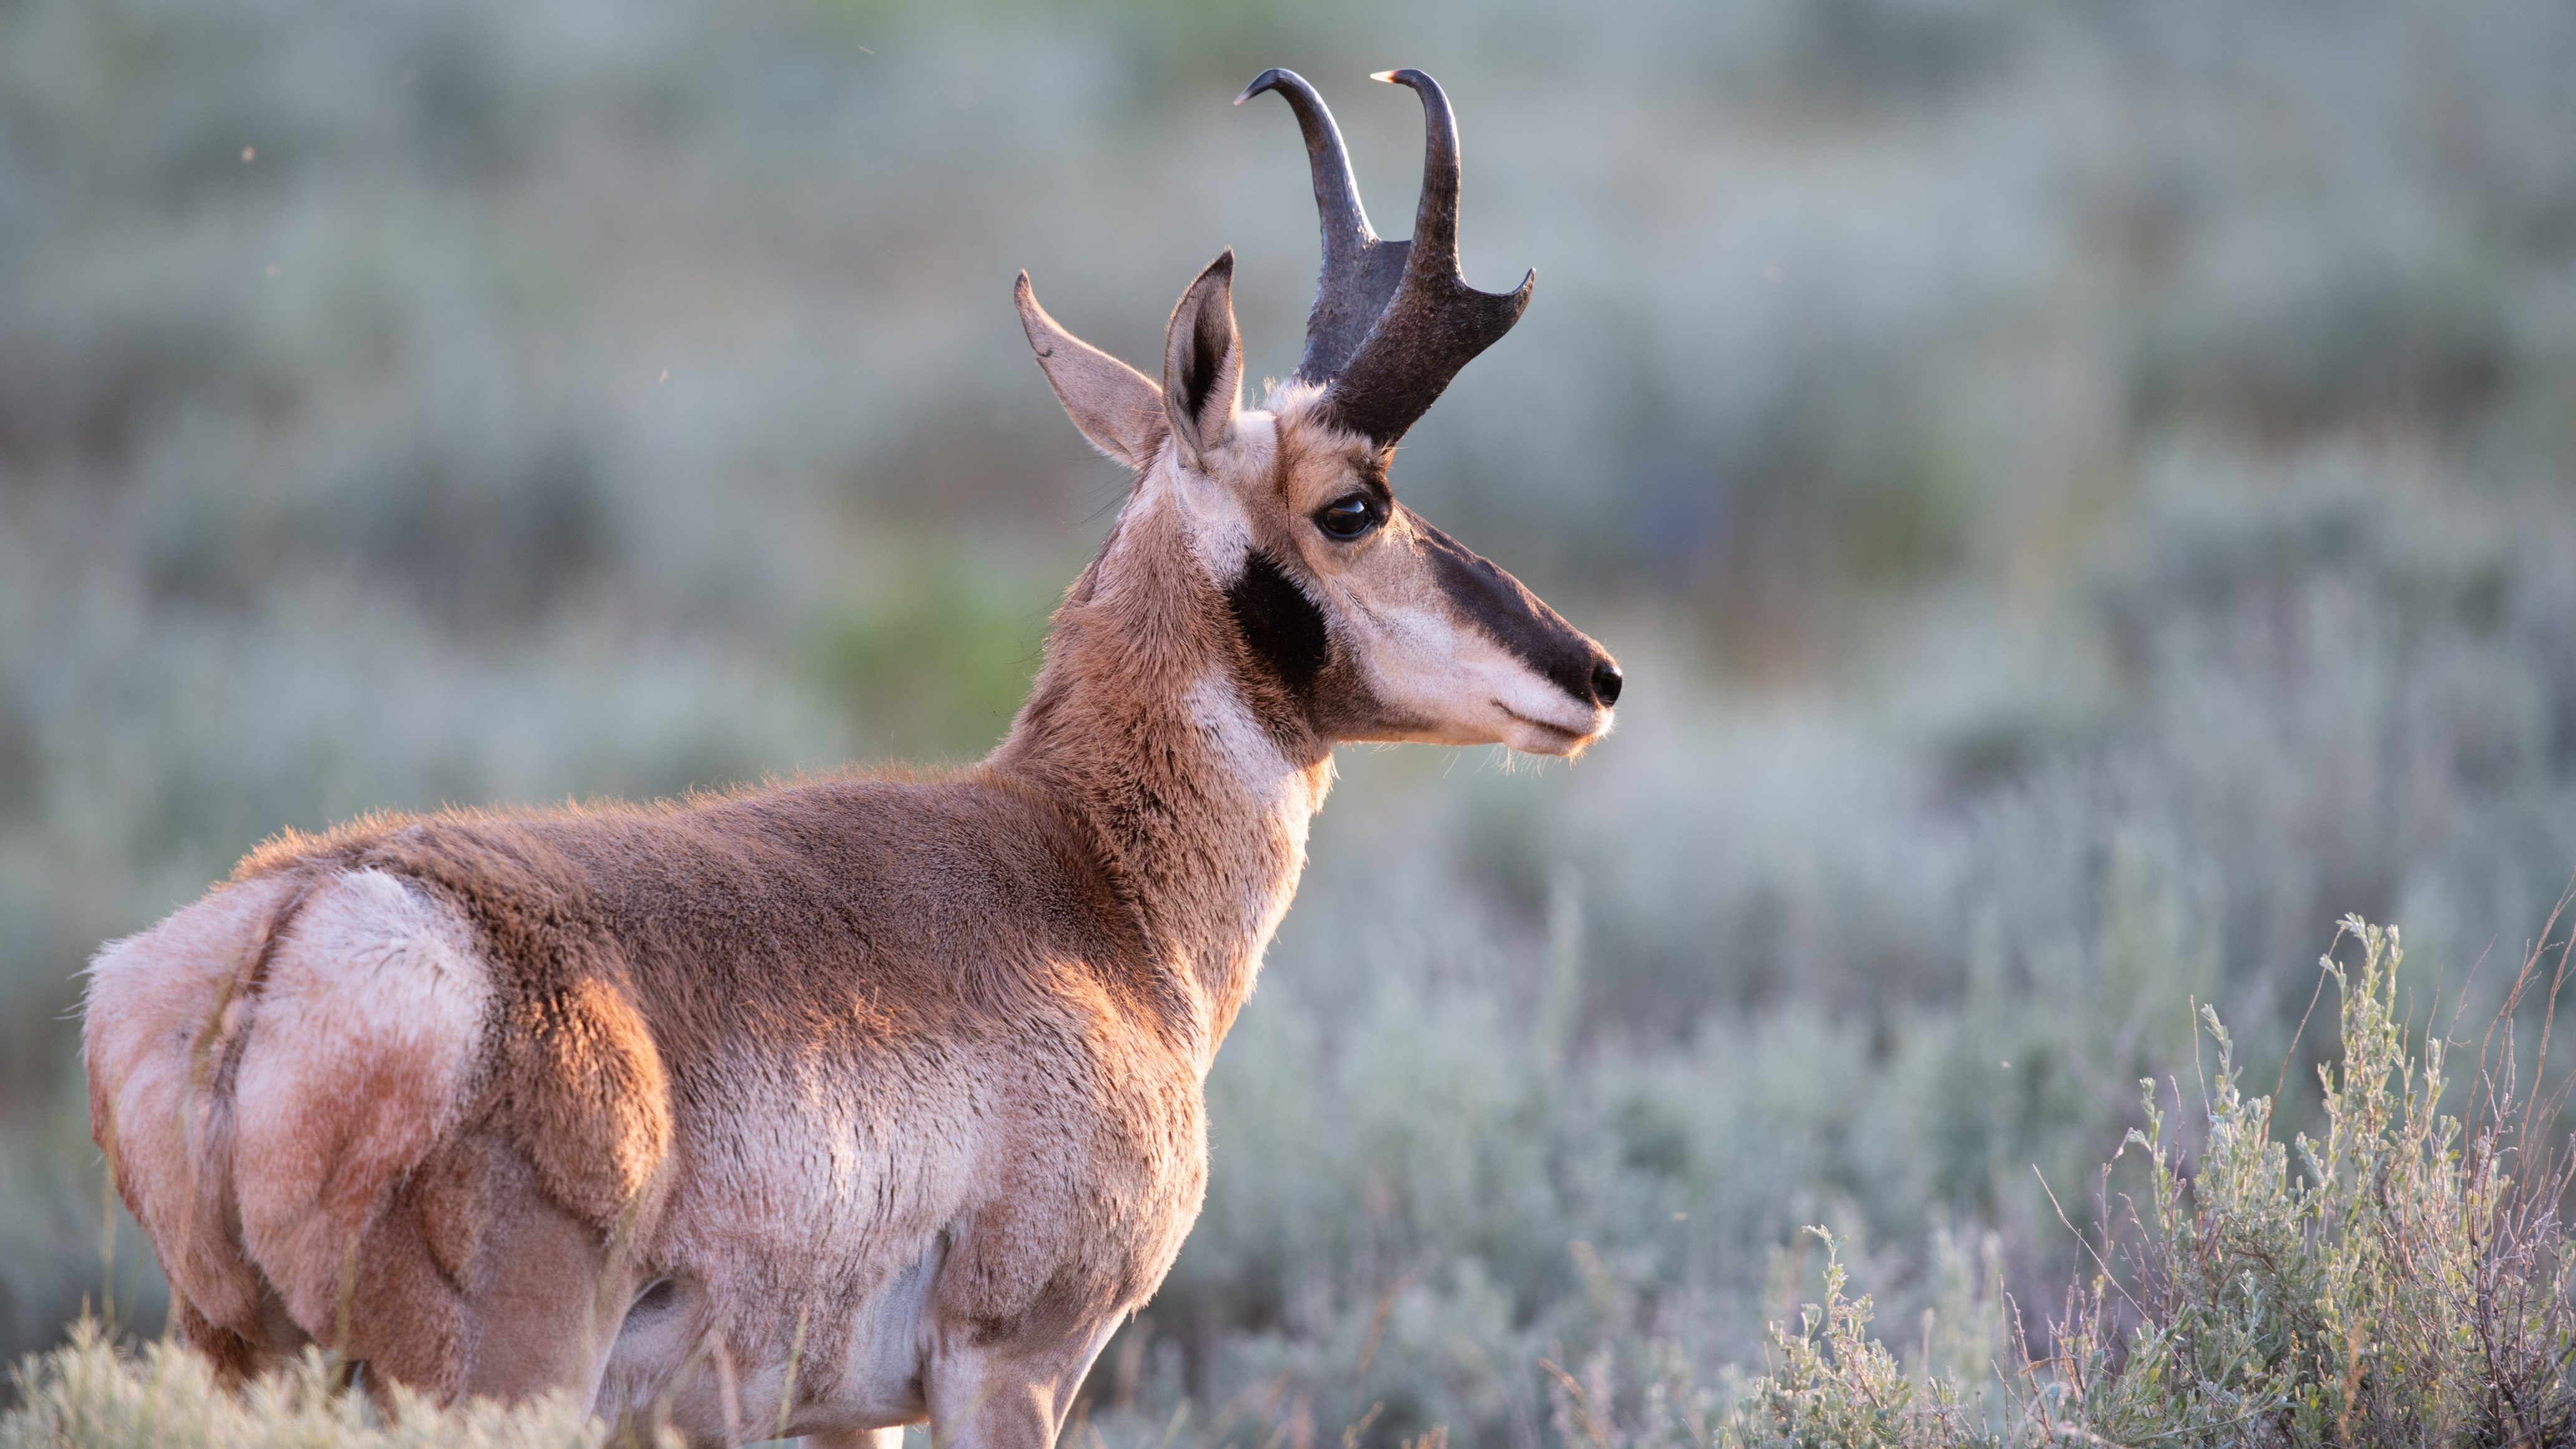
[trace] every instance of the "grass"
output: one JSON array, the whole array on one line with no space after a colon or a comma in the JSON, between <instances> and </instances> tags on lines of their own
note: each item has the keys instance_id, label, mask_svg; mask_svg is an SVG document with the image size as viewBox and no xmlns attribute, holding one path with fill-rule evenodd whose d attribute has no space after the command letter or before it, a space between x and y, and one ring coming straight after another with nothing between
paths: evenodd
<instances>
[{"instance_id":1,"label":"grass","mask_svg":"<svg viewBox=\"0 0 2576 1449\"><path fill-rule=\"evenodd\" d=\"M219 1385L207 1361L169 1341L122 1350L97 1324L85 1318L68 1343L19 1370L20 1403L0 1422L0 1445L10 1449L383 1449L590 1449L604 1439L580 1405L562 1397L511 1407L483 1400L445 1410L397 1389L382 1406L342 1388L343 1376L317 1349L290 1368L235 1392Z\"/></svg>"},{"instance_id":2,"label":"grass","mask_svg":"<svg viewBox=\"0 0 2576 1449\"><path fill-rule=\"evenodd\" d=\"M2547 1082L2547 1017L2525 1088L2512 1014L2502 1015L2461 1077L2443 1031L2409 1029L2401 1011L2399 934L2352 918L2344 926L2360 960L2320 963L2339 996L2340 1053L2321 1068L2322 1134L2280 1133L2273 1096L2247 1095L2233 1040L2212 1009L2200 1020L2216 1062L2186 1109L2179 1079L2141 1082L2142 1123L2101 1170L2102 1225L2056 1318L2034 1322L2005 1288L1992 1244L1977 1265L1945 1242L1939 1297L1895 1346L1875 1333L1872 1298L1852 1291L1844 1244L1829 1227L1807 1229L1823 1250L1820 1295L1772 1326L1760 1370L1697 1359L1675 1338L1599 1346L1573 1370L1544 1355L1486 1370L1545 1376L1548 1438L1571 1449L1844 1449L2039 1449L2051 1445L2556 1445L2576 1435L2576 1248L2561 1217L2576 1165L2555 1137L2569 1073ZM98 1449L128 1445L251 1446L590 1445L603 1436L569 1401L437 1408L396 1390L382 1406L341 1389L337 1368L318 1353L238 1394L218 1389L204 1363L167 1342L125 1350L87 1320L68 1344L20 1368L20 1405L0 1422L0 1449ZM1203 1412L1185 1398L1154 1428L1132 1411L1138 1370L1131 1359L1105 1366L1129 1405L1095 1420L1087 1402L1070 1443L1313 1443L1314 1401L1273 1391ZM1343 1443L1447 1444L1449 1424L1390 1433L1382 1397L1347 1421ZM2563 947L2553 973L2534 950L2513 989L2553 1009L2570 959ZM1355 1377L1368 1385L1405 1287L1401 1282L1372 1312ZM1618 1291L1597 1253L1578 1242L1574 1256L1602 1295ZM2124 1173L2142 1199L2111 1194Z\"/></svg>"}]
</instances>

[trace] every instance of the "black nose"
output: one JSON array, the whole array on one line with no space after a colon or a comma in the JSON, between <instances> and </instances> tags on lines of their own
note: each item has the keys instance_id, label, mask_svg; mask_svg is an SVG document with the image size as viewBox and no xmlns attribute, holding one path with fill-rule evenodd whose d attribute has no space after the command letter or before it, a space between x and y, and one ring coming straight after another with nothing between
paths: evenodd
<instances>
[{"instance_id":1,"label":"black nose","mask_svg":"<svg viewBox=\"0 0 2576 1449\"><path fill-rule=\"evenodd\" d=\"M1603 707L1615 706L1620 694L1624 677L1615 663L1605 659L1595 663L1590 675L1591 690L1596 701Z\"/></svg>"}]
</instances>

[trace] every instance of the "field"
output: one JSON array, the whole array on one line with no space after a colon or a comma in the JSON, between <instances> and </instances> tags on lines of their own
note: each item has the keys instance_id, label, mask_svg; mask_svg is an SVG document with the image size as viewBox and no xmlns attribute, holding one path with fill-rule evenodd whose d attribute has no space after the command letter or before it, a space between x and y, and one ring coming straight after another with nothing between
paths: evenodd
<instances>
[{"instance_id":1,"label":"field","mask_svg":"<svg viewBox=\"0 0 2576 1449\"><path fill-rule=\"evenodd\" d=\"M2158 1217L2139 1148L2107 1194L2097 1171L2161 1102L2165 1146L2195 1186L2253 1100L2277 1099L2245 1143L2327 1131L2316 1067L2354 1049L2322 951L2363 979L2347 913L2404 927L2394 1018L2453 1046L2447 1111L2493 1120L2480 1045L2514 1044L2538 1185L2562 1126L2535 1093L2548 992L2507 999L2576 870L2576 15L2553 3L1907 0L1251 6L1124 0L1082 14L1015 0L688 5L476 0L410 13L273 0L0 0L0 1354L55 1346L88 1304L149 1340L164 1304L137 1230L106 1212L72 1024L87 953L191 898L262 837L378 808L663 794L856 761L972 759L1007 727L1055 597L1100 539L1125 481L1068 427L1029 361L1007 297L1021 267L1068 326L1143 362L1187 278L1230 245L1253 373L1292 366L1316 253L1302 154L1276 101L1224 104L1262 67L1296 66L1337 106L1382 230L1403 232L1420 138L1411 99L1362 75L1415 63L1447 85L1466 133L1465 270L1484 287L1540 272L1528 320L1460 379L1399 457L1398 491L1618 651L1629 681L1619 732L1573 768L1411 748L1346 750L1298 902L1210 1082L1216 1160L1207 1209L1164 1292L1105 1354L1081 1428L1113 1445L1651 1444L1703 1438L1769 1374L1813 1405L1959 1375L1958 1421L1890 1420L1888 1439L2029 1431L1991 1370L2064 1343L2105 1230L2154 1264ZM1801 1359L1800 1305L1825 1303L1829 1255L1897 1365L1880 1383L1858 1338ZM2205 1005L2230 1031L2244 1098L2227 1117ZM2176 1442L2231 1442L2217 1412ZM2103 1313L2109 1343L2158 1318Z\"/></svg>"}]
</instances>

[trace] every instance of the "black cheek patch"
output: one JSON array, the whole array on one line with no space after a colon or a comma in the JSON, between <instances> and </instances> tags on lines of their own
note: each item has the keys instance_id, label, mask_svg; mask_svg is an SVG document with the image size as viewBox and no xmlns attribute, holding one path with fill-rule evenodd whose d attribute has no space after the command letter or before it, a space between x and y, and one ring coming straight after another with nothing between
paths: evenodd
<instances>
[{"instance_id":1,"label":"black cheek patch","mask_svg":"<svg viewBox=\"0 0 2576 1449\"><path fill-rule=\"evenodd\" d=\"M1228 607L1250 650L1297 698L1308 698L1330 655L1327 625L1320 610L1266 552L1251 550L1242 576L1225 590Z\"/></svg>"}]
</instances>

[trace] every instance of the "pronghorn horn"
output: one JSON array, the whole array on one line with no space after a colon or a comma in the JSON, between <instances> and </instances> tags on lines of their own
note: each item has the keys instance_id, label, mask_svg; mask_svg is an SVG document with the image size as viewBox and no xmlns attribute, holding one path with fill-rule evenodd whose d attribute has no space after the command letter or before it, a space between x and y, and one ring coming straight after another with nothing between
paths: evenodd
<instances>
[{"instance_id":1,"label":"pronghorn horn","mask_svg":"<svg viewBox=\"0 0 2576 1449\"><path fill-rule=\"evenodd\" d=\"M1396 293L1327 393L1324 406L1337 420L1384 446L1393 444L1420 418L1462 368L1516 324L1534 289L1534 270L1512 293L1486 293L1468 286L1458 270L1456 212L1460 180L1458 140L1454 115L1438 83L1420 70L1402 69L1371 77L1412 87L1423 101L1426 129L1424 172L1412 246Z\"/></svg>"},{"instance_id":2,"label":"pronghorn horn","mask_svg":"<svg viewBox=\"0 0 2576 1449\"><path fill-rule=\"evenodd\" d=\"M1348 362L1397 289L1410 248L1409 242L1381 240L1369 225L1341 135L1328 107L1308 81L1292 70L1273 68L1256 77L1235 100L1236 106L1265 91L1281 93L1296 115L1308 150L1321 233L1322 266L1297 378L1318 385L1328 384Z\"/></svg>"},{"instance_id":3,"label":"pronghorn horn","mask_svg":"<svg viewBox=\"0 0 2576 1449\"><path fill-rule=\"evenodd\" d=\"M1427 123L1424 172L1414 234L1399 286L1362 342L1330 384L1323 407L1336 420L1383 446L1391 446L1421 417L1460 370L1517 323L1534 290L1533 270L1513 293L1493 294L1469 287L1458 272L1456 213L1460 175L1456 122L1445 96L1433 79L1417 69L1378 73L1371 78L1412 87L1422 99Z\"/></svg>"}]
</instances>

